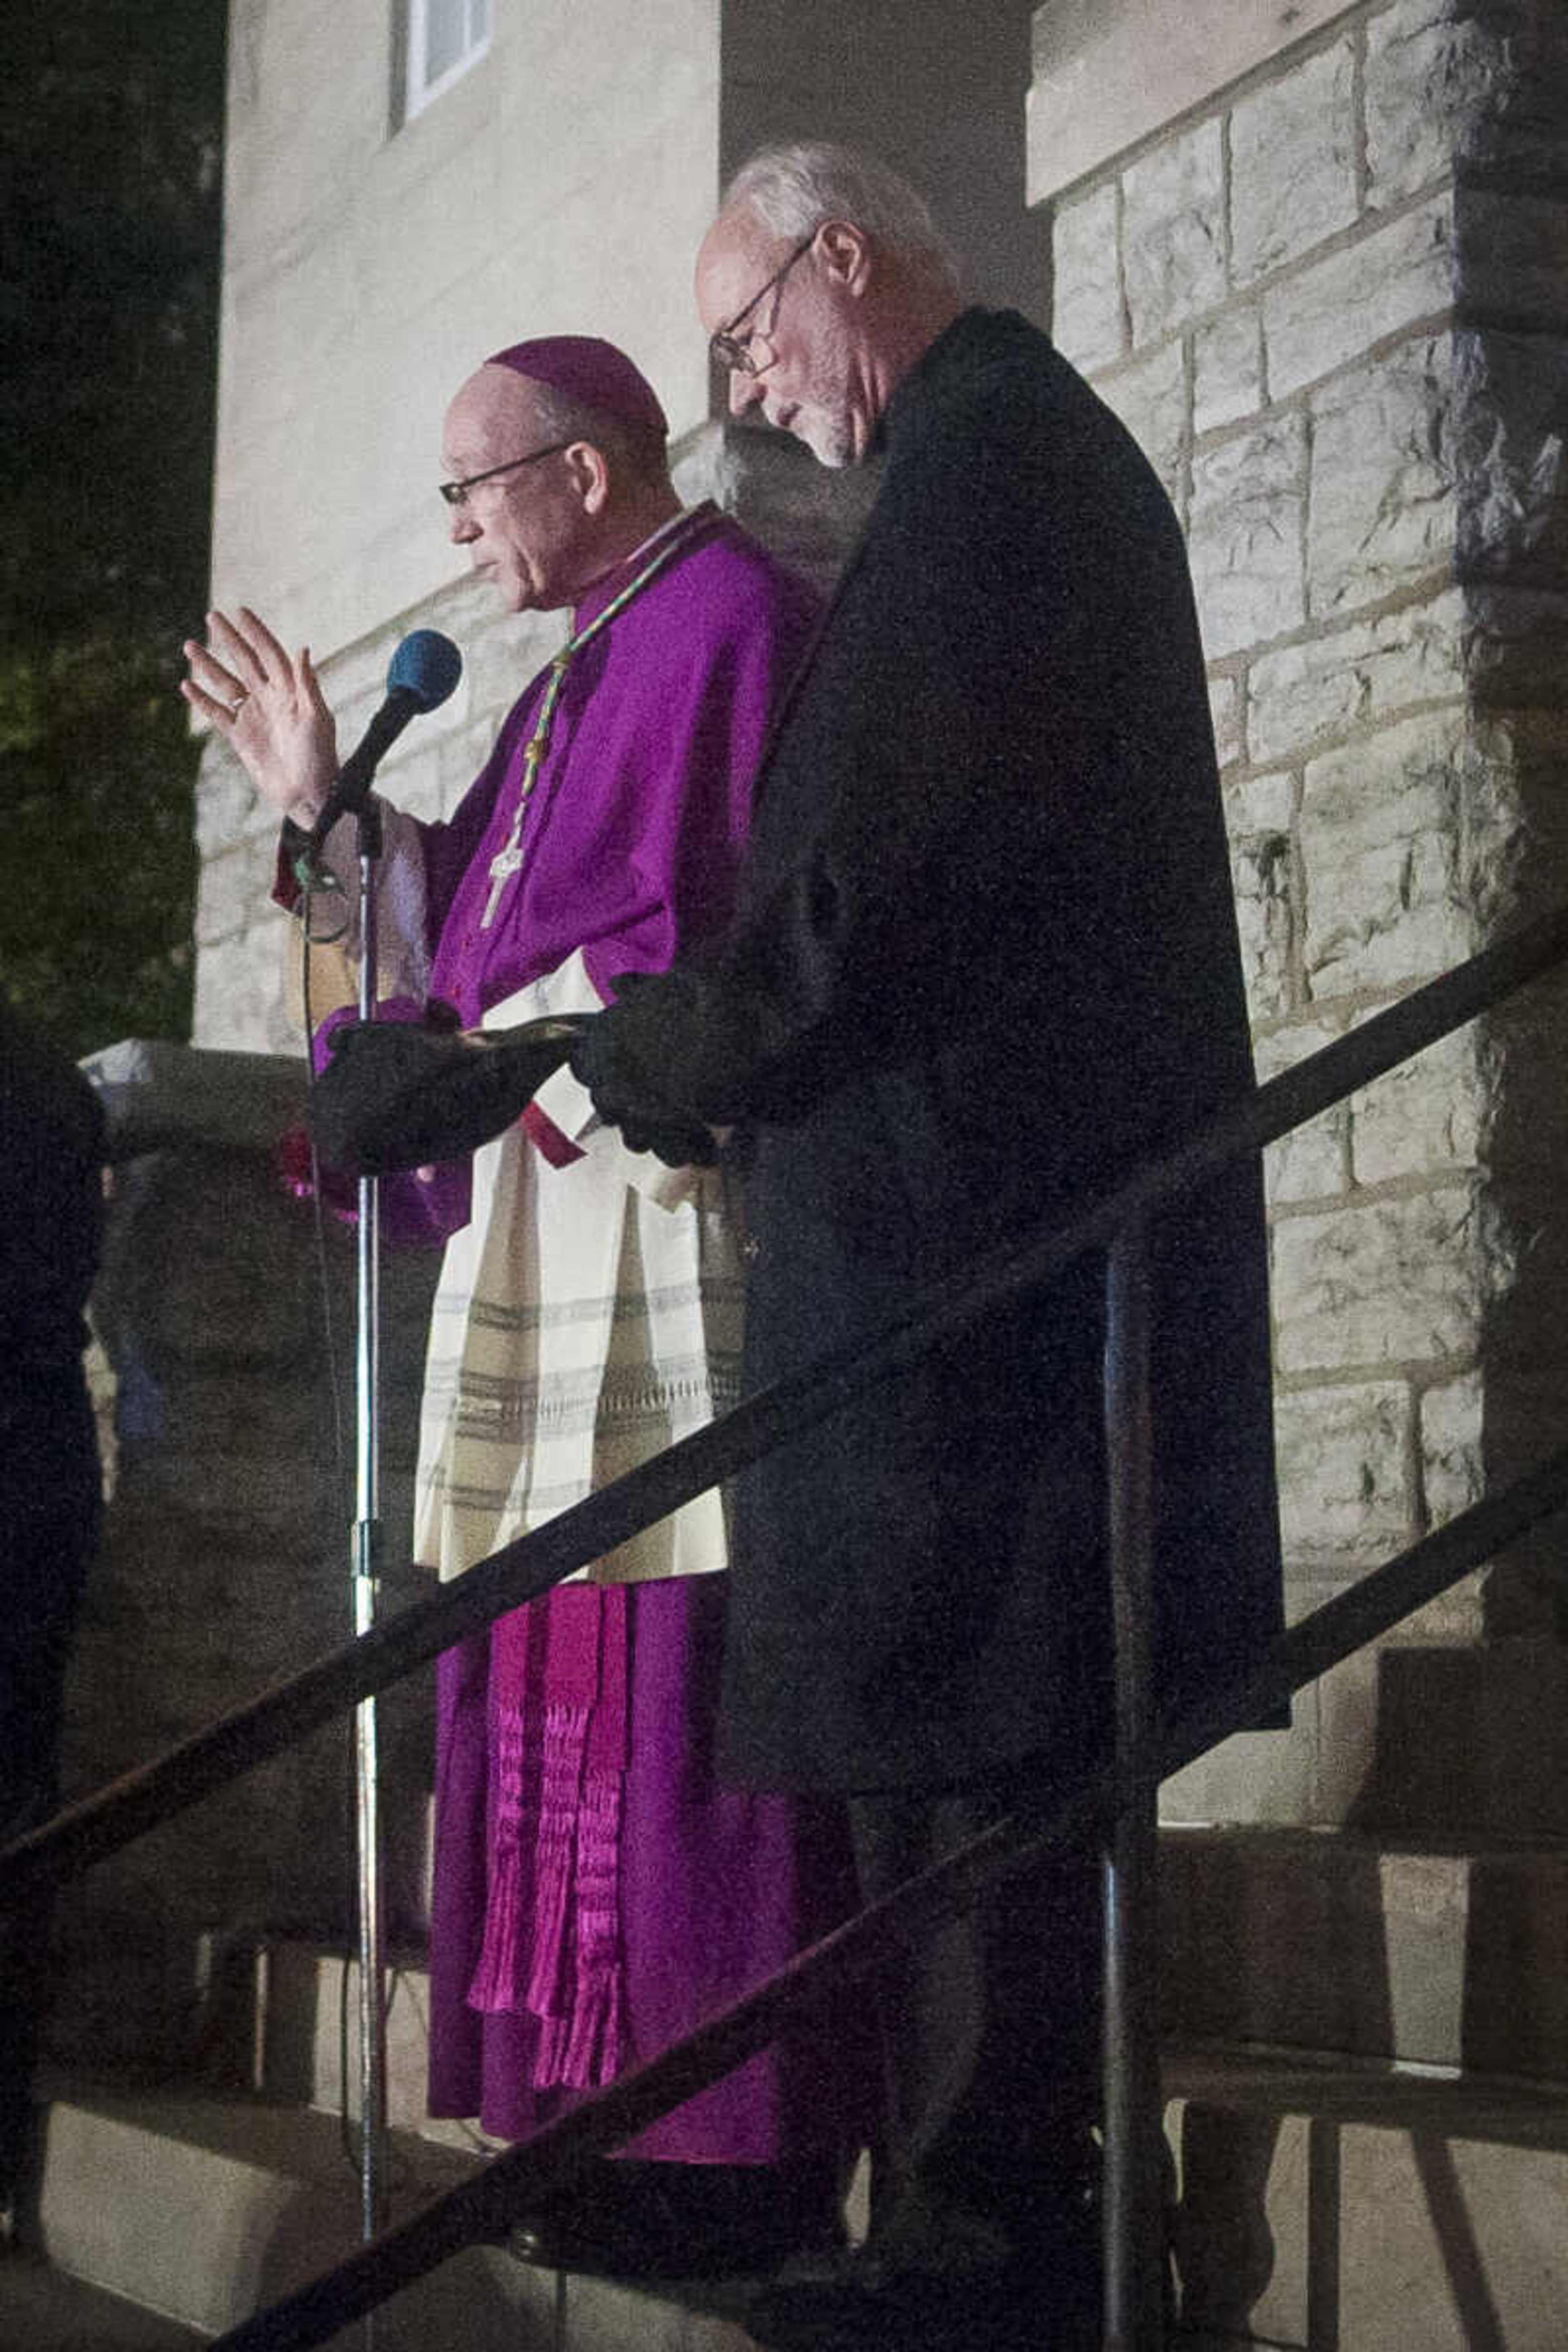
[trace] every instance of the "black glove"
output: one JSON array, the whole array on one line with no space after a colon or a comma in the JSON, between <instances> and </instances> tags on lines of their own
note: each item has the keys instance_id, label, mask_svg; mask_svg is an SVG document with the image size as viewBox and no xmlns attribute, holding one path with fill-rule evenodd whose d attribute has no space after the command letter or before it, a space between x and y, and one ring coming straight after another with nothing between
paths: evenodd
<instances>
[{"instance_id":1,"label":"black glove","mask_svg":"<svg viewBox=\"0 0 1568 2352\"><path fill-rule=\"evenodd\" d=\"M720 1154L709 1126L686 1114L658 1103L643 1089L633 1090L616 1072L610 1037L600 1015L586 1018L567 1055L573 1073L590 1093L595 1111L606 1123L617 1126L629 1150L650 1151L671 1167L714 1164Z\"/></svg>"},{"instance_id":2,"label":"black glove","mask_svg":"<svg viewBox=\"0 0 1568 2352\"><path fill-rule=\"evenodd\" d=\"M565 1061L573 1041L589 1016L569 1015L542 1019L503 1032L452 1031L426 1023L394 1021L344 1025L331 1035L331 1059L310 1089L310 1126L323 1164L354 1175L374 1176L461 1157L510 1125L546 1078Z\"/></svg>"}]
</instances>

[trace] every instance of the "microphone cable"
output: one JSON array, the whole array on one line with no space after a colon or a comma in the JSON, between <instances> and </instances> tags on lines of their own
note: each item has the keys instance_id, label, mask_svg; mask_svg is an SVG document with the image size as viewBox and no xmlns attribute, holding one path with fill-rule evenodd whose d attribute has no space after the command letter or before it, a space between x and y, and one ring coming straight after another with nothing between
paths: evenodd
<instances>
[{"instance_id":1,"label":"microphone cable","mask_svg":"<svg viewBox=\"0 0 1568 2352\"><path fill-rule=\"evenodd\" d=\"M353 1522L345 1429L344 1402L321 1162L316 1146L312 1111L317 1076L313 1047L315 1025L311 992L312 905L320 892L321 872L313 856L306 855L295 868L300 889L301 1018L303 1022L306 1083L306 1126L315 1258L332 1433L332 1459L344 1526ZM336 2102L340 2153L346 2168L358 2176L363 2167L363 2117L357 2137L351 2110L351 1979L353 1954L346 1943L339 1958L337 2016L338 2080ZM353 1716L343 1717L344 1745L341 1759L340 1821L344 1845L353 1858L358 1820ZM358 1870L351 1873L351 1906L358 1897ZM346 917L342 928L321 944L331 944L348 931Z\"/></svg>"}]
</instances>

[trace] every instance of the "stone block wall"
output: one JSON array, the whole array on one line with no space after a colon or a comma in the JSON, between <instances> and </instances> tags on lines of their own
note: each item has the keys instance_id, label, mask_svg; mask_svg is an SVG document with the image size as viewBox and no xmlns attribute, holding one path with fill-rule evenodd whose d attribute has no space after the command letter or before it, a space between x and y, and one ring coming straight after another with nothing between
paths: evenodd
<instances>
[{"instance_id":1,"label":"stone block wall","mask_svg":"<svg viewBox=\"0 0 1568 2352\"><path fill-rule=\"evenodd\" d=\"M279 1179L278 1140L303 1114L300 1059L151 1044L110 1047L86 1066L106 1097L116 1155L101 1271L93 1294L90 1374L105 1426L106 1525L72 1654L64 1763L66 1797L78 1798L150 1759L349 1639L354 1483L353 1241L343 1224L315 1218ZM97 1865L65 1889L57 1906L58 1992L50 2029L57 2053L96 2066L111 2060L184 2065L226 2051L225 1990L268 1934L352 1935L355 1893L347 1717ZM417 1398L435 1255L405 1251L388 1260L383 1278L382 1510L386 1537L383 1607L392 1612L428 1588L408 1563ZM426 1792L432 1783L428 1676L416 1675L383 1701L390 1916L402 1936L419 1926ZM323 1296L331 1318L337 1402L326 1340Z\"/></svg>"},{"instance_id":2,"label":"stone block wall","mask_svg":"<svg viewBox=\"0 0 1568 2352\"><path fill-rule=\"evenodd\" d=\"M1303 40L1055 198L1055 334L1151 455L1186 527L1209 663L1260 1076L1273 1074L1568 890L1568 24L1555 0L1399 0L1343 9ZM1286 1140L1269 1154L1280 1465L1292 1611L1303 1611L1541 1453L1568 1390L1563 1328L1563 991L1540 987ZM1378 1808L1377 1661L1356 1661L1300 1704L1293 1742L1237 1743L1167 1790L1173 1812L1315 1820ZM1548 1639L1552 1551L1539 1545L1472 1581L1403 1632L1405 1640Z\"/></svg>"}]
</instances>

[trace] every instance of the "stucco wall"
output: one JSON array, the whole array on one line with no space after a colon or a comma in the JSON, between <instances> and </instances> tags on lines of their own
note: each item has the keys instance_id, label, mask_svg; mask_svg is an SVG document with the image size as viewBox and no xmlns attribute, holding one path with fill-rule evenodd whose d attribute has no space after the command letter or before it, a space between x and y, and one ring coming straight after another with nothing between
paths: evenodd
<instances>
[{"instance_id":1,"label":"stucco wall","mask_svg":"<svg viewBox=\"0 0 1568 2352\"><path fill-rule=\"evenodd\" d=\"M612 0L544 8L497 0L491 54L410 126L388 132L389 26L381 1L353 0L329 16L298 0L236 0L231 56L223 366L216 500L215 601L246 600L320 659L346 746L374 708L396 639L415 625L445 629L464 650L466 673L454 698L405 736L383 772L388 795L419 816L447 814L482 762L505 709L563 634L560 616L508 618L469 580L434 494L441 410L469 364L506 340L549 329L602 332L628 348L656 383L670 417L681 494L719 498L789 561L826 585L868 501L868 478L827 474L784 436L708 421L709 372L690 290L691 264L724 175L760 142L810 133L863 143L910 173L930 195L978 294L1046 316L1049 235L1025 203L1023 128L1031 30L1028 0L1004 0L966 24L936 0L890 11L871 0L812 0L787 11L766 0L667 0L636 10ZM194 1043L207 1047L291 1051L297 1040L279 982L282 922L268 901L276 829L222 743L207 745L196 801L201 870Z\"/></svg>"},{"instance_id":2,"label":"stucco wall","mask_svg":"<svg viewBox=\"0 0 1568 2352\"><path fill-rule=\"evenodd\" d=\"M254 602L289 637L327 656L462 573L435 498L442 410L459 380L491 350L529 333L600 331L633 351L658 390L678 434L700 424L708 408L705 355L689 325L689 263L717 192L718 0L498 0L490 51L452 89L405 127L390 128L392 18L388 0L237 0L232 13L214 565L216 600Z\"/></svg>"}]
</instances>

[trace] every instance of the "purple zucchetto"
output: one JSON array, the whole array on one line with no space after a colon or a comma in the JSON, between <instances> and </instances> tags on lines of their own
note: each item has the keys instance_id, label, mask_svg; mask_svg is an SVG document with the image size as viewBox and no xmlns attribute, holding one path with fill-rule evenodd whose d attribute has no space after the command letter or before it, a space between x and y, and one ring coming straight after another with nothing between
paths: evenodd
<instances>
[{"instance_id":1,"label":"purple zucchetto","mask_svg":"<svg viewBox=\"0 0 1568 2352\"><path fill-rule=\"evenodd\" d=\"M667 418L651 386L632 362L614 345L599 338L587 336L552 336L522 341L492 355L484 364L503 366L536 383L543 384L607 417L614 417L663 439L668 434Z\"/></svg>"}]
</instances>

